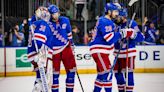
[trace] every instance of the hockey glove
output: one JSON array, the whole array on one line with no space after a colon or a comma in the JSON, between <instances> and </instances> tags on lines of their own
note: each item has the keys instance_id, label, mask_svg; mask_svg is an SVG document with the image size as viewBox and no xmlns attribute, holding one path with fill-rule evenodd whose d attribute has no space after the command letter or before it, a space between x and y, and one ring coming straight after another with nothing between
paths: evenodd
<instances>
[{"instance_id":1,"label":"hockey glove","mask_svg":"<svg viewBox=\"0 0 164 92\"><path fill-rule=\"evenodd\" d=\"M134 38L136 34L134 29L130 28L126 29L128 28L124 29L121 29L120 32L121 36L122 34L122 38L129 38L133 39Z\"/></svg>"}]
</instances>

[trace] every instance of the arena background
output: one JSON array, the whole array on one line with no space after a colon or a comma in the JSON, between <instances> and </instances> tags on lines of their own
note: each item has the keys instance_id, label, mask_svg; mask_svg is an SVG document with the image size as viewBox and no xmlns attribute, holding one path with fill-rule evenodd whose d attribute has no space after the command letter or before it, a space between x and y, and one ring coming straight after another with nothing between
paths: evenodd
<instances>
[{"instance_id":1,"label":"arena background","mask_svg":"<svg viewBox=\"0 0 164 92\"><path fill-rule=\"evenodd\" d=\"M76 45L76 57L78 68L79 73L85 73L87 74L92 73L96 73L95 66L95 64L92 59L89 53L87 43L84 38L85 34L89 34L89 30L91 30L95 25L96 20L97 16L99 16L103 15L102 11L104 10L103 8L104 2L110 2L110 0L95 0L98 3L95 7L92 2L93 0L86 0L86 2L82 13L83 17L81 20L77 20L76 17L76 10L77 8L75 2L77 0L1 0L0 5L0 20L1 24L2 34L4 34L10 30L16 23L21 24L23 19L27 19L31 17L34 13L35 9L40 6L42 5L47 6L49 3L58 5L59 7L62 15L69 17L72 25L76 25L79 29L80 30L78 34L80 37L79 39L81 44ZM27 50L26 46L24 47L11 47L8 42L8 38L4 38L6 39L3 39L3 47L0 47L0 76L15 76L30 75L34 75L34 72L32 72L32 65L29 63L27 63L27 53L26 55ZM162 44L158 45L149 45L151 46L139 45L137 47L137 51L136 68L135 72L148 72L159 73L164 72L164 57L162 57L164 53L164 48ZM139 4L140 6L136 16L135 19L139 25L142 31L142 23L145 16L156 21L155 23L156 27L160 30L160 35L163 36L164 34L164 1L162 0L139 0ZM135 4L132 8L128 8L128 15L130 19L135 9ZM129 0L118 0L119 3L123 3L127 6ZM111 54L111 61L113 61L113 57ZM63 69L61 73L64 73Z\"/></svg>"}]
</instances>

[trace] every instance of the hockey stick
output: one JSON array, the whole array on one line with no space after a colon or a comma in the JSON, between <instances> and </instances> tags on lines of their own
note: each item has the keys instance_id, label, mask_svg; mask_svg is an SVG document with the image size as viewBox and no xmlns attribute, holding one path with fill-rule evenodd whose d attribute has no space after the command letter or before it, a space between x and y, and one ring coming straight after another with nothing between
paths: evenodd
<instances>
[{"instance_id":1,"label":"hockey stick","mask_svg":"<svg viewBox=\"0 0 164 92\"><path fill-rule=\"evenodd\" d=\"M128 48L129 44L129 38L127 38L126 41L127 41L126 48L126 86L127 88L128 84L128 63L129 61L128 52L129 46ZM130 28L132 24L132 22L133 22L137 12L139 8L139 4L137 2L136 7L136 8L134 12L131 20L129 26L128 24L128 28ZM128 5L131 7L134 3L138 1L139 0L131 0ZM126 88L125 89L125 92L126 92ZM128 23L128 22L127 21L127 23Z\"/></svg>"},{"instance_id":2,"label":"hockey stick","mask_svg":"<svg viewBox=\"0 0 164 92\"><path fill-rule=\"evenodd\" d=\"M78 78L81 88L82 92L84 92L84 89L79 75L77 70L76 69L76 74ZM74 54L75 55L75 51L73 51ZM74 57L76 61L76 58L74 55ZM74 48L76 47L72 47ZM71 49L73 50L75 49Z\"/></svg>"},{"instance_id":3,"label":"hockey stick","mask_svg":"<svg viewBox=\"0 0 164 92\"><path fill-rule=\"evenodd\" d=\"M40 73L41 79L43 90L43 92L50 92L48 91L49 89L46 76L44 67L42 63L41 64L42 60L41 61L40 57L36 57L38 58L37 65L38 63L38 68ZM34 40L34 44L36 49L36 52L39 54L40 53L38 47L36 43L36 41L37 40L33 39ZM31 31L34 38L34 29L31 25ZM44 60L44 62L45 62L45 61Z\"/></svg>"},{"instance_id":4,"label":"hockey stick","mask_svg":"<svg viewBox=\"0 0 164 92\"><path fill-rule=\"evenodd\" d=\"M82 91L83 92L84 92L84 91L81 80L77 71L76 70L76 74L78 78Z\"/></svg>"},{"instance_id":5,"label":"hockey stick","mask_svg":"<svg viewBox=\"0 0 164 92\"><path fill-rule=\"evenodd\" d=\"M120 47L118 51L116 56L115 57L113 64L110 70L109 74L111 74L111 76L112 76L114 68L117 62L118 58L119 55L122 48L123 44L125 40L121 41L120 39ZM109 78L108 79L110 80L110 76L108 76Z\"/></svg>"}]
</instances>

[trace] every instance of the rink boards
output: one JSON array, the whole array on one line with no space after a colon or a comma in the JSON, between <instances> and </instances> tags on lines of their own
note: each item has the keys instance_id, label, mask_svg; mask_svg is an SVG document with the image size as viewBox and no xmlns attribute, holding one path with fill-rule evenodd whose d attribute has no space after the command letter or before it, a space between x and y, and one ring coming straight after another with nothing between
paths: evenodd
<instances>
[{"instance_id":1,"label":"rink boards","mask_svg":"<svg viewBox=\"0 0 164 92\"><path fill-rule=\"evenodd\" d=\"M4 49L5 48L0 48L0 77L2 74L3 71L4 73L4 63L6 60L6 70L7 76L12 76L33 75L36 73L32 72L31 72L33 68L32 69L32 65L27 61L27 48L25 47L17 47L13 48L9 47L8 49L7 47L5 52ZM136 67L135 72L154 72L152 73L160 72L164 72L164 45L156 45L154 46L137 46L137 49L135 67ZM96 73L96 68L95 63L92 58L89 51L89 47L87 46L77 46L75 49L76 62L77 64L78 72L81 73L87 74L90 73ZM111 53L110 58L111 63L113 63L114 57ZM62 68L61 73L65 73L63 65L61 65ZM5 53L7 54L4 54Z\"/></svg>"}]
</instances>

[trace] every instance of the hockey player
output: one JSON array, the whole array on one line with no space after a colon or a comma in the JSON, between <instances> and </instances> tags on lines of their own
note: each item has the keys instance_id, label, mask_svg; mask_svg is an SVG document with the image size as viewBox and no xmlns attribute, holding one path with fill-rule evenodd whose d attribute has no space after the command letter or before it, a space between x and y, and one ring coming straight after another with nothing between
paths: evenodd
<instances>
[{"instance_id":1,"label":"hockey player","mask_svg":"<svg viewBox=\"0 0 164 92\"><path fill-rule=\"evenodd\" d=\"M99 18L99 19L96 26L96 30L93 38L90 44L90 51L95 62L97 67L97 73L98 71L97 77L95 81L94 90L93 92L100 92L103 86L105 88L105 92L111 92L112 90L112 74L110 72L111 66L109 58L109 54L112 54L112 52L114 49L114 43L118 41L118 40L123 38L130 37L133 35L133 31L129 30L127 30L120 32L115 32L115 26L113 21L111 20L114 19L115 19L119 13L118 11L118 7L113 3L107 3L105 7L105 16Z\"/></svg>"},{"instance_id":2,"label":"hockey player","mask_svg":"<svg viewBox=\"0 0 164 92\"><path fill-rule=\"evenodd\" d=\"M137 42L140 42L144 40L144 36L143 35L140 31L136 22L133 20L131 25L129 29L132 30L133 30L134 34L130 36L128 40L130 42L128 42L129 44L127 44L127 40L128 39L124 39L121 41L117 41L115 44L115 49L114 53L115 57L118 53L120 48L121 49L119 54L118 57L116 64L114 68L114 71L117 82L119 92L125 92L126 89L126 92L133 92L134 82L134 77L133 72L135 63L134 63L136 55L136 47L135 47ZM122 29L126 28L130 24L131 20L128 20L127 17L127 10L125 7L123 10L122 8L119 14L121 19L119 25L121 28ZM128 66L128 82L126 87L125 83L126 85L125 77L126 66ZM126 60L128 60L128 65L126 65ZM127 45L128 45L128 49L127 46Z\"/></svg>"},{"instance_id":3,"label":"hockey player","mask_svg":"<svg viewBox=\"0 0 164 92\"><path fill-rule=\"evenodd\" d=\"M66 92L73 92L74 88L74 81L76 70L76 65L74 56L73 51L74 50L70 47L73 46L72 38L72 34L70 22L68 18L60 15L59 11L60 12L58 7L54 5L50 5L48 8L48 9L51 14L51 19L52 25L50 26L52 31L53 31L54 39L52 43L53 43L53 75L53 79L52 92L59 92L59 84L60 66L62 60L64 67L65 67L67 76L66 81Z\"/></svg>"},{"instance_id":4,"label":"hockey player","mask_svg":"<svg viewBox=\"0 0 164 92\"><path fill-rule=\"evenodd\" d=\"M50 18L50 13L49 13L47 8L43 7L40 7L36 10L35 15L37 18L37 20L32 22L31 25L32 40L31 41L29 45L28 46L28 60L32 63L34 67L34 71L36 72L36 80L35 80L33 92L39 92L43 91L42 89L40 73L38 69L38 60L39 58L43 58L45 62L41 62L46 64L47 58L43 56L46 56L46 52L48 52L47 50L50 50L48 51L50 52L48 53L52 53L52 47L51 42L53 38L52 32L48 24L48 22ZM51 57L51 55L49 54L50 55L48 55L50 59ZM38 50L39 52L39 53L37 52Z\"/></svg>"}]
</instances>

